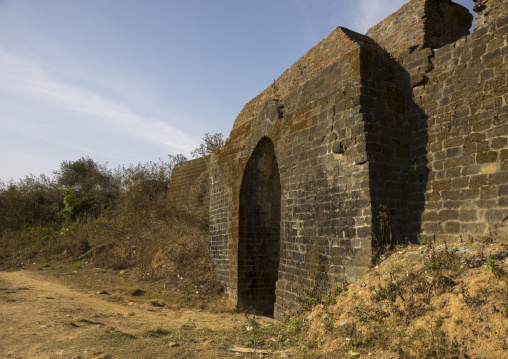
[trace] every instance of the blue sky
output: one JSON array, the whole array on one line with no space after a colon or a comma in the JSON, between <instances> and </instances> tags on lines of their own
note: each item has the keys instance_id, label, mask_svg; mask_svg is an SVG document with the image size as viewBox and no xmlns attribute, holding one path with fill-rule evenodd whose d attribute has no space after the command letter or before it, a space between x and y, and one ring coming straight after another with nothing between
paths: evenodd
<instances>
[{"instance_id":1,"label":"blue sky","mask_svg":"<svg viewBox=\"0 0 508 359\"><path fill-rule=\"evenodd\" d=\"M29 174L51 174L64 161L88 156L100 163L108 162L110 167L166 159L168 154L182 153L188 157L191 150L199 146L204 133L222 132L227 137L238 114L246 103L267 87L295 61L339 25L361 33L401 7L406 0L258 0L254 1L220 0L0 0L0 181L17 180ZM459 0L470 10L474 4L472 0Z\"/></svg>"}]
</instances>

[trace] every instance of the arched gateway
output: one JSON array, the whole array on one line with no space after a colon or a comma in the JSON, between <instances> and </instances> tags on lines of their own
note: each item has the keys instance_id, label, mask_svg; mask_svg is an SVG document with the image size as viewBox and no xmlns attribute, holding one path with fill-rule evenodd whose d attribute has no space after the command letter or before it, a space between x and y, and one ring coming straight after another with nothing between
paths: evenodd
<instances>
[{"instance_id":1,"label":"arched gateway","mask_svg":"<svg viewBox=\"0 0 508 359\"><path fill-rule=\"evenodd\" d=\"M269 315L274 315L275 289L278 278L280 247L281 189L279 170L275 154L273 141L264 136L258 143L246 165L240 190L239 215L238 273L238 305L242 307L250 307Z\"/></svg>"}]
</instances>

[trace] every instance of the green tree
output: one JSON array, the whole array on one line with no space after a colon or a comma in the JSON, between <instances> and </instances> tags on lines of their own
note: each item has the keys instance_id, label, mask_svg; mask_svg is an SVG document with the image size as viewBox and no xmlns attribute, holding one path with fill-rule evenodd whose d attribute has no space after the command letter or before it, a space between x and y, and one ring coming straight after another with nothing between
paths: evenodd
<instances>
[{"instance_id":1,"label":"green tree","mask_svg":"<svg viewBox=\"0 0 508 359\"><path fill-rule=\"evenodd\" d=\"M119 179L114 176L112 171L107 169L107 165L102 165L97 163L92 159L88 157L84 157L75 161L63 161L60 166L60 170L54 172L57 183L65 190L64 204L65 206L61 213L70 219L76 219L81 216L85 215L98 216L104 208L110 204L112 198L115 198L119 189Z\"/></svg>"}]
</instances>

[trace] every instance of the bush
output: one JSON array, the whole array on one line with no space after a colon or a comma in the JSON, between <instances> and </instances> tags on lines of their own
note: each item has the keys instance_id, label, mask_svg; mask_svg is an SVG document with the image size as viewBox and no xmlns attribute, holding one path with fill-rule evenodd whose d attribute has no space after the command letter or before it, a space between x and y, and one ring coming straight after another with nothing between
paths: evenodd
<instances>
[{"instance_id":1,"label":"bush","mask_svg":"<svg viewBox=\"0 0 508 359\"><path fill-rule=\"evenodd\" d=\"M43 175L36 177L32 175L26 177L18 182L11 181L8 183L0 182L0 236L2 236L7 232L21 230L28 227L38 226L59 221L58 214L63 207L63 196L55 181Z\"/></svg>"},{"instance_id":2,"label":"bush","mask_svg":"<svg viewBox=\"0 0 508 359\"><path fill-rule=\"evenodd\" d=\"M208 223L201 213L180 212L167 204L167 191L173 167L186 159L183 155L171 156L165 161L151 162L119 167L111 170L88 157L62 163L52 178L30 176L18 182L0 183L0 265L20 265L29 260L38 260L46 261L62 259L79 260L86 258L97 266L113 269L132 269L135 278L148 281L173 281L181 291L187 290L191 293L211 291L215 292L221 288L216 280L208 257ZM221 137L213 135L205 148L221 145ZM206 196L206 184L204 181L196 195Z\"/></svg>"},{"instance_id":3,"label":"bush","mask_svg":"<svg viewBox=\"0 0 508 359\"><path fill-rule=\"evenodd\" d=\"M103 209L108 207L113 199L117 196L120 188L120 182L119 178L114 176L113 172L107 168L107 164L103 165L98 164L89 157L85 158L84 157L75 161L63 161L60 167L60 171L54 172L57 182L64 192L64 207L60 213L68 219L75 220L79 217L84 216L90 216L97 217Z\"/></svg>"}]
</instances>

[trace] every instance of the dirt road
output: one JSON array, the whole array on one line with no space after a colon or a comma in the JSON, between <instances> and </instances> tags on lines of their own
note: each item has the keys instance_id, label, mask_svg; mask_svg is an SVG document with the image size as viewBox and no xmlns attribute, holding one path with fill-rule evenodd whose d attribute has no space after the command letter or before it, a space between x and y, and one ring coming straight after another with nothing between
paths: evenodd
<instances>
[{"instance_id":1,"label":"dirt road","mask_svg":"<svg viewBox=\"0 0 508 359\"><path fill-rule=\"evenodd\" d=\"M202 311L180 310L163 307L155 307L145 303L124 302L120 303L105 300L105 295L69 287L60 283L46 273L34 271L21 270L12 272L0 272L0 358L86 358L151 357L155 358L192 357L224 357L235 356L228 349L220 334L232 330L245 321L245 316L230 314L215 314Z\"/></svg>"}]
</instances>

